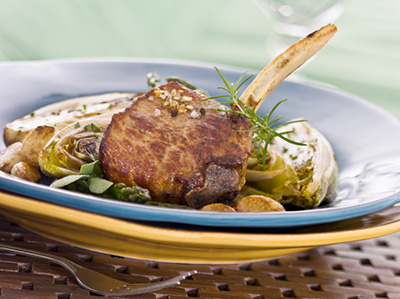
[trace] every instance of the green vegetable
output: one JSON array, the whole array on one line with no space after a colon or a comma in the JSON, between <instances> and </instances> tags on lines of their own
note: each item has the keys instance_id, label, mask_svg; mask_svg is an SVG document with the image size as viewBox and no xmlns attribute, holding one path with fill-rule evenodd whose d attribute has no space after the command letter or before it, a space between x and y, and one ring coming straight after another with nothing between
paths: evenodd
<instances>
[{"instance_id":1,"label":"green vegetable","mask_svg":"<svg viewBox=\"0 0 400 299\"><path fill-rule=\"evenodd\" d=\"M298 141L304 142L308 146L300 148L289 144L285 144L280 141L276 141L276 147L281 149L285 147L286 151L282 155L285 159L296 171L299 177L300 189L300 195L295 197L292 202L294 205L306 208L314 208L320 205L323 201L327 202L333 199L336 191L338 176L338 167L333 150L328 140L318 131L307 123L290 124L284 129L292 131L289 136ZM294 155L298 158L293 159Z\"/></svg>"},{"instance_id":2,"label":"green vegetable","mask_svg":"<svg viewBox=\"0 0 400 299\"><path fill-rule=\"evenodd\" d=\"M304 208L316 208L324 201L328 201L333 199L337 185L338 172L338 168L333 151L329 143L324 136L308 124L303 122L299 123L293 122L279 128L284 132L290 132L288 137L299 142L307 144L307 146L301 147L296 146L292 143L285 142L283 139L277 139L273 145L268 149L265 169L250 158L246 178L248 187L254 188L266 193L269 196L282 203L289 203Z\"/></svg>"},{"instance_id":3,"label":"green vegetable","mask_svg":"<svg viewBox=\"0 0 400 299\"><path fill-rule=\"evenodd\" d=\"M72 175L64 177L53 182L49 187L62 188L67 187L69 190L92 194L108 198L114 198L120 200L136 202L144 202L150 201L150 196L148 190L138 187L127 187L122 184L116 184L103 178L103 174L98 161L89 163L82 166L78 175Z\"/></svg>"},{"instance_id":4,"label":"green vegetable","mask_svg":"<svg viewBox=\"0 0 400 299\"><path fill-rule=\"evenodd\" d=\"M147 74L147 84L150 89L152 89L159 85L160 81L160 78L158 74L154 72L151 72Z\"/></svg>"},{"instance_id":5,"label":"green vegetable","mask_svg":"<svg viewBox=\"0 0 400 299\"><path fill-rule=\"evenodd\" d=\"M88 189L86 190L79 187L80 191L87 191L87 193L102 194L106 192L113 184L113 183L107 180L103 179L103 174L99 165L98 161L82 165L79 174L66 176L53 182L49 187L61 188L69 186L73 186L73 184L78 183L82 187Z\"/></svg>"},{"instance_id":6,"label":"green vegetable","mask_svg":"<svg viewBox=\"0 0 400 299\"><path fill-rule=\"evenodd\" d=\"M57 188L61 188L69 185L81 180L89 179L90 176L88 175L84 175L79 174L75 175L70 175L58 180L54 181L50 186L51 187Z\"/></svg>"},{"instance_id":7,"label":"green vegetable","mask_svg":"<svg viewBox=\"0 0 400 299\"><path fill-rule=\"evenodd\" d=\"M39 159L39 164L41 169L44 174L51 177L60 178L65 176L78 174L82 165L95 161L97 158L97 148L104 130L108 125L111 119L109 118L96 118L87 118L71 124L60 131L52 138L41 152Z\"/></svg>"},{"instance_id":8,"label":"green vegetable","mask_svg":"<svg viewBox=\"0 0 400 299\"><path fill-rule=\"evenodd\" d=\"M169 77L165 79L167 80L165 81L170 82L177 82L192 90L196 91L207 96L208 96L207 92L203 90L198 88L187 81L181 78L175 77Z\"/></svg>"},{"instance_id":9,"label":"green vegetable","mask_svg":"<svg viewBox=\"0 0 400 299\"><path fill-rule=\"evenodd\" d=\"M81 193L91 194L105 198L137 203L173 208L191 209L189 207L185 206L156 202L152 201L148 190L138 186L128 187L121 183L116 184L103 178L103 174L98 161L85 164L80 169L79 174L66 176L53 182L49 187L60 188L67 188L72 191L83 192Z\"/></svg>"},{"instance_id":10,"label":"green vegetable","mask_svg":"<svg viewBox=\"0 0 400 299\"><path fill-rule=\"evenodd\" d=\"M198 88L187 81L181 78L177 77L169 77L165 79L168 82L176 82L181 84L189 89L196 91L205 95L208 95L205 91ZM160 85L161 80L158 74L154 72L151 72L147 74L147 84L150 89L152 89Z\"/></svg>"},{"instance_id":11,"label":"green vegetable","mask_svg":"<svg viewBox=\"0 0 400 299\"><path fill-rule=\"evenodd\" d=\"M258 160L252 156L250 159L246 175L247 187L251 187L264 193L268 196L283 204L290 203L294 198L300 194L300 187L299 178L296 172L287 162L278 151L271 147L269 147L266 162L262 165L258 164Z\"/></svg>"}]
</instances>

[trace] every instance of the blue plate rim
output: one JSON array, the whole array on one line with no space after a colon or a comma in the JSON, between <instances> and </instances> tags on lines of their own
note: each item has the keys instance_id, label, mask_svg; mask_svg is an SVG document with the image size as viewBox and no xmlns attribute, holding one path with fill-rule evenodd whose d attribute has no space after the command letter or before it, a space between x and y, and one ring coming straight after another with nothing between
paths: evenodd
<instances>
[{"instance_id":1,"label":"blue plate rim","mask_svg":"<svg viewBox=\"0 0 400 299\"><path fill-rule=\"evenodd\" d=\"M392 195L349 207L331 207L324 209L261 213L219 213L217 218L215 212L188 210L170 209L139 204L114 201L84 194L79 194L64 190L52 189L46 186L24 181L4 173L0 173L0 188L29 197L86 211L124 219L158 222L169 222L194 225L224 227L288 227L318 224L347 219L351 217L360 216L386 208L400 201L400 191ZM41 64L52 64L113 63L143 63L171 65L181 65L209 69L214 67L209 63L174 59L144 58L83 58L81 59L56 59L36 61L1 62L0 67L7 66ZM336 93L368 106L389 119L400 128L400 121L382 109L353 95L344 92L332 86L315 83L306 83L290 78L285 80L294 84L305 85L332 93ZM243 68L219 65L221 70L243 73Z\"/></svg>"}]
</instances>

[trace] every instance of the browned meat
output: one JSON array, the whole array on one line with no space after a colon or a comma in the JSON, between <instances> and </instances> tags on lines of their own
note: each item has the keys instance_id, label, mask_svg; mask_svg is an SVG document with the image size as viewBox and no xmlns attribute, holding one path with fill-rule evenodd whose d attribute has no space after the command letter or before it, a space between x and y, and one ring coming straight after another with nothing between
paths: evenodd
<instances>
[{"instance_id":1,"label":"browned meat","mask_svg":"<svg viewBox=\"0 0 400 299\"><path fill-rule=\"evenodd\" d=\"M125 111L115 115L105 132L101 142L99 160L106 177L113 182L122 182L129 186L137 185L148 189L154 200L187 205L194 208L200 208L206 204L234 199L244 183L248 157L252 150L251 139L251 132L238 132L250 128L248 120L236 114L215 111L208 108L221 108L220 104L212 100L201 102L205 97L201 94L186 88L178 83L172 82L150 91L135 101Z\"/></svg>"}]
</instances>

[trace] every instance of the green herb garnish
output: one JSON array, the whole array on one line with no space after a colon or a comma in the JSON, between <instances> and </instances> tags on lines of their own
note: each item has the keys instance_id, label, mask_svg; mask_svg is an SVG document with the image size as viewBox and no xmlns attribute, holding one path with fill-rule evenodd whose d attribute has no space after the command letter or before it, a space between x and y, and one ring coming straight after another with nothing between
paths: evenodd
<instances>
[{"instance_id":1,"label":"green herb garnish","mask_svg":"<svg viewBox=\"0 0 400 299\"><path fill-rule=\"evenodd\" d=\"M274 138L278 137L292 144L301 146L305 146L306 144L294 141L284 136L293 132L292 131L278 132L275 130L283 126L291 123L302 122L306 120L296 120L285 123L281 125L276 125L277 122L283 119L283 117L272 117L272 115L281 103L285 102L286 99L279 102L273 107L269 113L262 117L257 114L254 110L247 106L244 102L240 100L239 94L239 90L252 76L245 77L247 73L245 73L238 79L236 83L229 83L216 66L215 68L225 85L224 87L219 87L217 88L227 92L229 94L210 97L203 100L203 101L211 99L222 98L227 98L227 101L220 103L224 105L230 105L231 109L214 109L217 111L222 112L237 113L245 116L251 122L251 127L247 130L241 132L245 132L253 131L253 139L252 139L254 150L256 151L258 163L263 166L262 167L264 171L266 167L266 162L268 145L273 143Z\"/></svg>"},{"instance_id":2,"label":"green herb garnish","mask_svg":"<svg viewBox=\"0 0 400 299\"><path fill-rule=\"evenodd\" d=\"M154 88L159 85L160 81L160 78L158 74L154 72L151 72L147 74L147 84L150 89Z\"/></svg>"},{"instance_id":3,"label":"green herb garnish","mask_svg":"<svg viewBox=\"0 0 400 299\"><path fill-rule=\"evenodd\" d=\"M84 130L86 133L89 129L90 130L94 133L98 133L102 131L101 130L100 127L99 127L93 123L91 123L84 126Z\"/></svg>"}]
</instances>

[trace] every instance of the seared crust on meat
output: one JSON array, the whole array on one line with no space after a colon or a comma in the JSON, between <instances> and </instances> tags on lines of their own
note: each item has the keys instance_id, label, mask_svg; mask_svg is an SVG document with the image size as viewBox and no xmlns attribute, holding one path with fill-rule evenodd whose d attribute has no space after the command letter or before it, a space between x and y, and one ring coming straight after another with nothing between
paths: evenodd
<instances>
[{"instance_id":1,"label":"seared crust on meat","mask_svg":"<svg viewBox=\"0 0 400 299\"><path fill-rule=\"evenodd\" d=\"M103 136L100 148L99 160L106 178L114 182L120 182L130 186L136 185L148 189L153 199L162 202L187 205L197 209L209 203L233 200L245 182L245 173L247 166L247 160L252 150L251 139L251 132L238 132L247 129L251 126L247 119L209 109L221 108L220 104L213 100L201 101L205 96L178 83L172 82L150 91L136 100L125 111L115 115Z\"/></svg>"}]
</instances>

